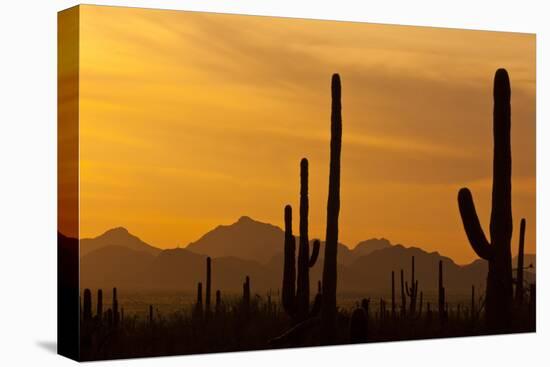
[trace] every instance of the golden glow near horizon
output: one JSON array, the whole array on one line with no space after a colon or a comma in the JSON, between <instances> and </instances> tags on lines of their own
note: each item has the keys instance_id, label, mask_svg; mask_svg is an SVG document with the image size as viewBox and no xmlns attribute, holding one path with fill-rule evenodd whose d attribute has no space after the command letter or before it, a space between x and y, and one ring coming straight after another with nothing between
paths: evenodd
<instances>
[{"instance_id":1,"label":"golden glow near horizon","mask_svg":"<svg viewBox=\"0 0 550 367\"><path fill-rule=\"evenodd\" d=\"M198 13L95 6L81 7L80 140L81 164L80 171L81 237L91 237L120 225L157 247L185 245L219 224L231 224L243 215L282 227L284 205L289 202L297 212L299 200L299 161L306 156L310 163L310 237L324 238L327 200L330 121L330 79L333 71L341 74L343 89L343 132L340 241L352 247L361 240L384 236L391 241L442 253L463 264L476 258L466 238L459 215L456 198L459 187L471 187L483 227L488 232L492 170L492 80L496 68L506 67L512 82L513 207L514 223L513 254L516 250L520 217L527 218L526 252L535 252L535 35Z\"/></svg>"}]
</instances>

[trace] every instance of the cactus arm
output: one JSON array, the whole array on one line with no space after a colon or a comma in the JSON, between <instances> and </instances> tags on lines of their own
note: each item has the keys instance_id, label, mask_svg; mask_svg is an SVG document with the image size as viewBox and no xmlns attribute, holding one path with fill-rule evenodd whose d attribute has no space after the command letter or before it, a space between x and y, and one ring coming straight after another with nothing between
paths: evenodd
<instances>
[{"instance_id":1,"label":"cactus arm","mask_svg":"<svg viewBox=\"0 0 550 367\"><path fill-rule=\"evenodd\" d=\"M309 260L309 267L313 267L317 261L320 249L320 241L316 239L315 241L314 239L313 246L311 256Z\"/></svg>"},{"instance_id":2,"label":"cactus arm","mask_svg":"<svg viewBox=\"0 0 550 367\"><path fill-rule=\"evenodd\" d=\"M473 249L479 257L488 260L492 258L493 249L487 240L480 223L476 211L471 192L466 187L459 190L458 199L459 208L464 228L470 243Z\"/></svg>"},{"instance_id":3,"label":"cactus arm","mask_svg":"<svg viewBox=\"0 0 550 367\"><path fill-rule=\"evenodd\" d=\"M411 291L410 293L408 283L409 282L405 281L405 290L408 297L411 297Z\"/></svg>"}]
</instances>

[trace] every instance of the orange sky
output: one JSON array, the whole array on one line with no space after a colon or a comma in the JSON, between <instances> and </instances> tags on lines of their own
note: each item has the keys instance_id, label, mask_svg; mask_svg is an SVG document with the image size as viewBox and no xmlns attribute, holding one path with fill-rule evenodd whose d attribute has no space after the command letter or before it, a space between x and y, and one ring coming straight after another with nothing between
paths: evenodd
<instances>
[{"instance_id":1,"label":"orange sky","mask_svg":"<svg viewBox=\"0 0 550 367\"><path fill-rule=\"evenodd\" d=\"M343 132L340 240L352 248L360 240L383 236L395 243L415 245L453 257L459 264L476 259L463 231L456 202L458 188L471 187L484 229L488 232L492 167L492 78L497 67L506 67L512 83L513 215L516 228L522 216L528 219L526 251L535 252L535 35L197 13L109 7L82 6L80 16L80 172L81 237L92 237L120 225L157 247L173 247L189 243L219 224L231 224L243 215L282 226L284 205L289 202L297 211L299 196L299 162L304 155L310 161L310 237L324 237L327 199L330 120L330 78L333 71L341 74L343 89ZM513 245L515 254L518 233L514 232Z\"/></svg>"}]
</instances>

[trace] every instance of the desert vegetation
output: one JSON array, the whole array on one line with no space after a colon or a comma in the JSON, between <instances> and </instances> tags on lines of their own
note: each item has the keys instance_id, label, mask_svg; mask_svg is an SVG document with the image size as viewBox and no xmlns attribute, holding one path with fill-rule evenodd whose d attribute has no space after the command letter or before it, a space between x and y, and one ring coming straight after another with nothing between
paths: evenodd
<instances>
[{"instance_id":1,"label":"desert vegetation","mask_svg":"<svg viewBox=\"0 0 550 367\"><path fill-rule=\"evenodd\" d=\"M510 83L507 71L498 69L494 81L494 148L492 209L489 240L485 235L476 212L470 190L465 187L458 192L458 205L466 236L477 255L488 263L486 287L481 289L472 284L469 302L449 304L445 283L445 266L441 260L433 270L433 280L437 279L437 298L429 298L415 271L415 257L411 256L409 269L395 268L387 275L387 288L392 297L375 299L366 293L356 299L352 306L344 307L338 304L338 248L340 193L340 159L342 147L342 88L339 74L333 74L331 84L331 124L330 155L325 244L322 259L322 277L312 293L310 270L320 258L321 244L319 239L310 240L308 230L309 201L308 158L303 158L300 163L299 240L292 232L293 210L289 204L283 208L284 224L284 262L280 290L266 293L254 290L254 278L242 273L242 294L237 294L218 289L212 271L216 264L216 258L206 257L203 282L197 284L196 298L192 305L168 314L160 313L152 303L144 313L125 313L115 286L109 305L104 303L103 290L82 289L80 304L81 357L85 360L231 351L354 343L526 332L535 331L536 287L524 277L524 250L526 220L521 218L518 245L518 261L514 270L511 253L513 220L511 204Z\"/></svg>"}]
</instances>

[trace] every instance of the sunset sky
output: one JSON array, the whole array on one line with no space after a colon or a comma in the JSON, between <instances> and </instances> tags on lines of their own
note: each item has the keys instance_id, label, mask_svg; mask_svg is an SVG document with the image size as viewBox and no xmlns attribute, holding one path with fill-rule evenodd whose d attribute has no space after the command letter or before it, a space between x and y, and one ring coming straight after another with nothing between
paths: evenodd
<instances>
[{"instance_id":1,"label":"sunset sky","mask_svg":"<svg viewBox=\"0 0 550 367\"><path fill-rule=\"evenodd\" d=\"M302 156L310 160L310 238L324 238L329 165L330 111L330 75L338 71L342 80L343 121L340 241L353 248L359 241L374 237L442 253L462 264L476 259L463 230L457 204L457 192L463 185L471 188L482 224L488 235L492 173L492 83L495 70L504 66L510 74L512 89L513 210L514 220L513 251L515 255L520 218L527 217L526 252L535 252L535 35L321 21L108 7L81 6L80 18L80 173L81 237L94 237L113 227L122 226L148 243L160 247L184 246L220 224L231 224L243 215L283 227L283 206L290 202L297 214L299 199L299 167ZM298 218L295 214L294 231L298 232Z\"/></svg>"}]
</instances>

